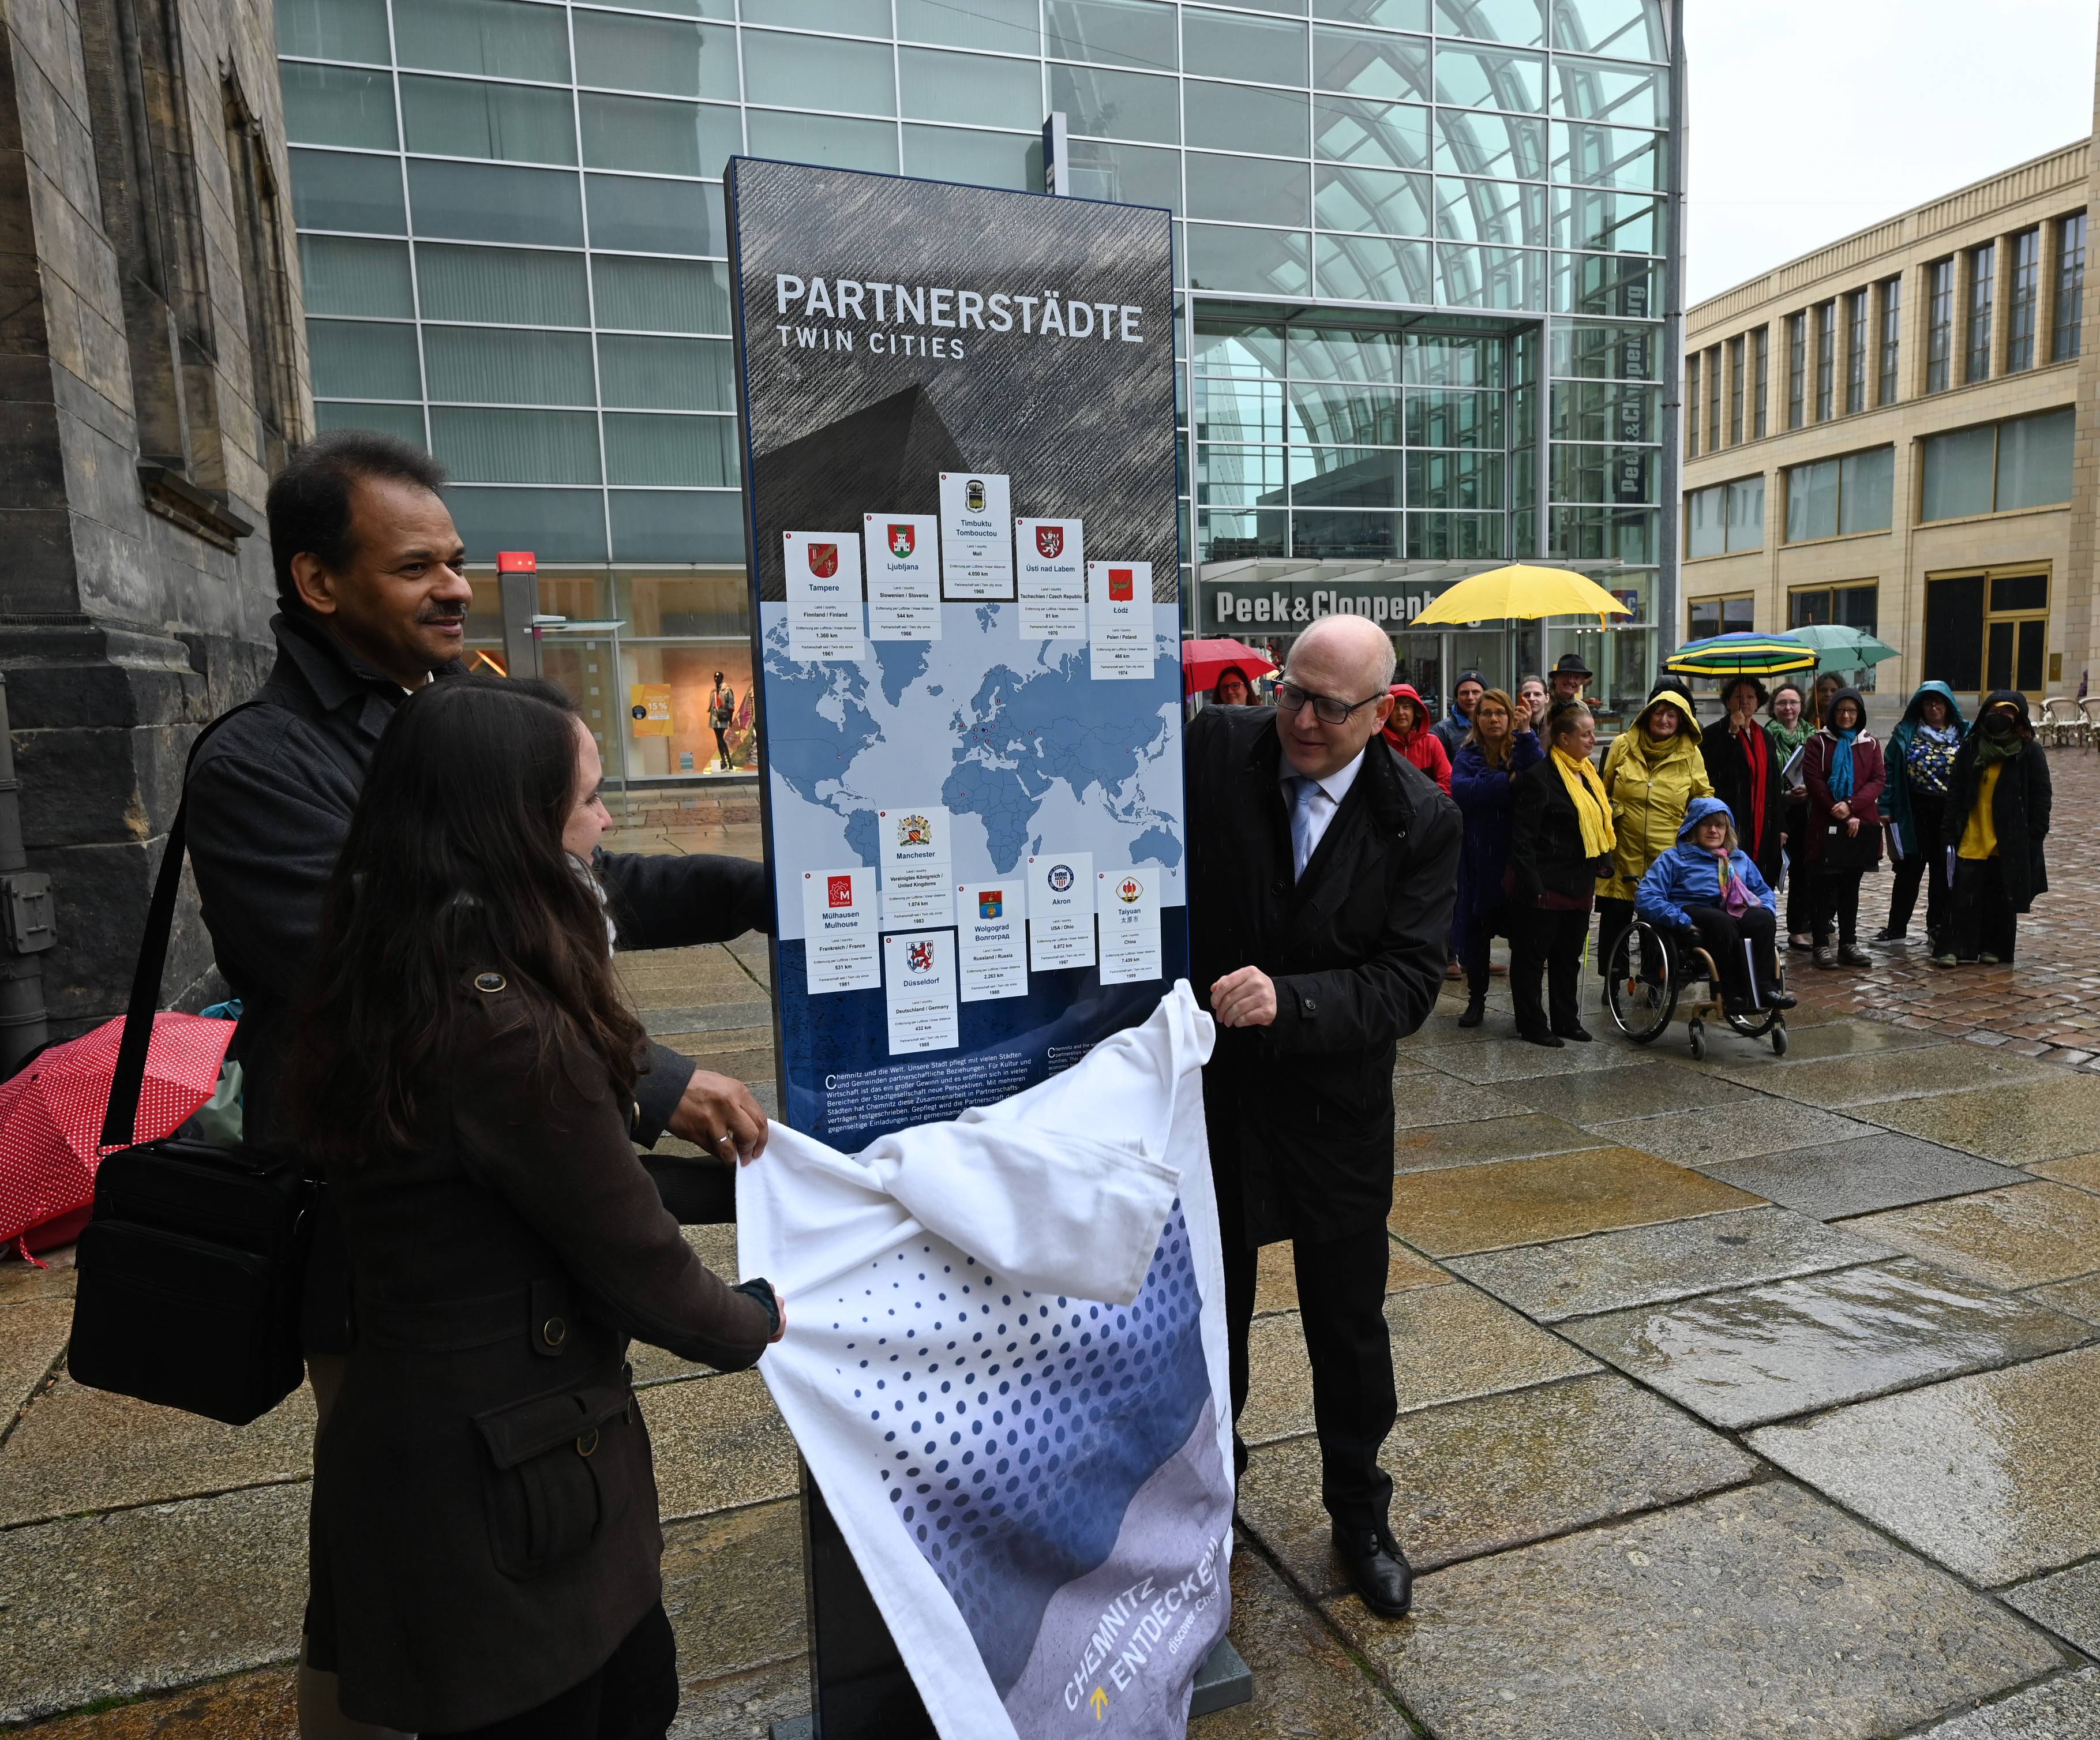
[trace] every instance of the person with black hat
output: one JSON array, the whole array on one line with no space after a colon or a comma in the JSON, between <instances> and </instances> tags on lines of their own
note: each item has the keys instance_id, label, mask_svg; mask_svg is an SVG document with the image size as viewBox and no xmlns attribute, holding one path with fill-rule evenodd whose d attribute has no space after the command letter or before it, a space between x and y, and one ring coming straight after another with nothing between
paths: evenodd
<instances>
[{"instance_id":1,"label":"person with black hat","mask_svg":"<svg viewBox=\"0 0 2100 1740\"><path fill-rule=\"evenodd\" d=\"M1561 656L1554 666L1549 679L1550 708L1582 700L1585 687L1595 675L1577 654L1570 651Z\"/></svg>"},{"instance_id":2,"label":"person with black hat","mask_svg":"<svg viewBox=\"0 0 2100 1740\"><path fill-rule=\"evenodd\" d=\"M1448 760L1455 766L1458 751L1471 731L1474 709L1487 686L1480 670L1469 669L1461 672L1454 687L1453 698L1445 718L1433 728L1433 733L1444 746Z\"/></svg>"},{"instance_id":3,"label":"person with black hat","mask_svg":"<svg viewBox=\"0 0 2100 1740\"><path fill-rule=\"evenodd\" d=\"M2043 844L2050 826L2054 794L2045 753L2036 740L2024 695L2010 689L1991 691L1953 763L1940 837L1953 856L1950 922L1935 965L2012 963L2018 915L2029 910L2033 897L2048 891Z\"/></svg>"}]
</instances>

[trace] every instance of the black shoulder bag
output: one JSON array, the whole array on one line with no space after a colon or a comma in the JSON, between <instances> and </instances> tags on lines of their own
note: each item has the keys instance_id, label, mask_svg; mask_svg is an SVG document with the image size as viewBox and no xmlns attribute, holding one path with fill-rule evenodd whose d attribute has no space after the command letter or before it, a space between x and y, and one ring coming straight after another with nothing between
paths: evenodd
<instances>
[{"instance_id":1,"label":"black shoulder bag","mask_svg":"<svg viewBox=\"0 0 2100 1740\"><path fill-rule=\"evenodd\" d=\"M92 1219L78 1242L77 1292L67 1364L76 1382L238 1425L270 1411L300 1383L305 1372L298 1329L311 1186L302 1163L289 1155L203 1142L178 1132L161 1141L134 1145L136 1117L186 847L187 794L172 824L151 902L100 1141L107 1154L97 1173ZM195 749L236 707L199 735Z\"/></svg>"}]
</instances>

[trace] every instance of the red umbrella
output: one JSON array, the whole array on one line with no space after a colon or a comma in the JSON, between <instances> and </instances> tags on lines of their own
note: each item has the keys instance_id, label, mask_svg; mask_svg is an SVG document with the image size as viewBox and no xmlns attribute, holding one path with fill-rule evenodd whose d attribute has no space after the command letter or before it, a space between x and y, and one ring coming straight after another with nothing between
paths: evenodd
<instances>
[{"instance_id":1,"label":"red umbrella","mask_svg":"<svg viewBox=\"0 0 2100 1740\"><path fill-rule=\"evenodd\" d=\"M1181 650L1185 671L1185 694L1211 691L1226 666L1238 665L1251 682L1278 667L1266 653L1233 639L1221 638L1184 641Z\"/></svg>"},{"instance_id":2,"label":"red umbrella","mask_svg":"<svg viewBox=\"0 0 2100 1740\"><path fill-rule=\"evenodd\" d=\"M92 1202L95 1173L100 1159L99 1140L124 1024L119 1017L71 1041L50 1047L0 1089L0 1250L19 1239L28 1255L27 1235L63 1218L77 1231ZM165 1012L156 1015L134 1138L142 1143L170 1135L212 1096L236 1026L232 1021ZM64 1240L44 1236L39 1246Z\"/></svg>"}]
</instances>

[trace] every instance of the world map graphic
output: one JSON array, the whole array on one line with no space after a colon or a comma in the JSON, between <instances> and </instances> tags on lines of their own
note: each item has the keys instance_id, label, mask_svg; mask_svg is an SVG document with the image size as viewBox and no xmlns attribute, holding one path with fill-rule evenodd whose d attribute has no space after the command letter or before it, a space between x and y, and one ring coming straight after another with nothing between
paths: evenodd
<instances>
[{"instance_id":1,"label":"world map graphic","mask_svg":"<svg viewBox=\"0 0 2100 1740\"><path fill-rule=\"evenodd\" d=\"M952 814L952 864L958 882L1019 874L1031 852L1092 852L1096 870L1152 865L1162 906L1182 904L1178 631L1174 606L1155 606L1153 680L1094 682L1087 643L1021 639L1013 603L943 604L943 638L937 642L869 641L865 664L795 661L789 657L786 606L761 607L773 838L783 887L793 885L798 872L880 865L878 811L939 803ZM782 902L782 937L801 935L801 904Z\"/></svg>"}]
</instances>

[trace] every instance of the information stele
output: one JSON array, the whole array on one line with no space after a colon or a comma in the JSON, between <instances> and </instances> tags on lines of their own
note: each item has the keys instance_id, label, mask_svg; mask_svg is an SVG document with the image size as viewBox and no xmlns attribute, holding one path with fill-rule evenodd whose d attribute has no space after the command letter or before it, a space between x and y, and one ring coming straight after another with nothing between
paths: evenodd
<instances>
[{"instance_id":1,"label":"information stele","mask_svg":"<svg viewBox=\"0 0 2100 1740\"><path fill-rule=\"evenodd\" d=\"M850 1152L898 1128L949 1117L1033 1084L1149 1013L1186 966L1171 219L1167 211L735 157L726 172L765 845L777 920L772 953L780 1116L790 1126ZM804 1512L815 1724L828 1740L902 1740L931 1726L814 1482L805 1482Z\"/></svg>"},{"instance_id":2,"label":"information stele","mask_svg":"<svg viewBox=\"0 0 2100 1740\"><path fill-rule=\"evenodd\" d=\"M1186 967L1171 230L1162 210L737 157L726 172L765 832L776 911L773 964L782 1121L849 1152L895 1129L1000 1099L1078 1060L1092 1044L1145 1018ZM880 895L868 901L844 879L871 874Z\"/></svg>"}]
</instances>

